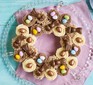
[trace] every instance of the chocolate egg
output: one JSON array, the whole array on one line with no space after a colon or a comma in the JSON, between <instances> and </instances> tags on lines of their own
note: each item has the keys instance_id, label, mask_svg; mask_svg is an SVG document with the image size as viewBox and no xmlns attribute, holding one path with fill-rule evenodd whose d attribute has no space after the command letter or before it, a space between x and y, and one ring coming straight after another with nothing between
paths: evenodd
<instances>
[{"instance_id":1,"label":"chocolate egg","mask_svg":"<svg viewBox=\"0 0 93 85\"><path fill-rule=\"evenodd\" d=\"M27 68L31 68L32 67L32 63L28 63L26 66Z\"/></svg>"},{"instance_id":2,"label":"chocolate egg","mask_svg":"<svg viewBox=\"0 0 93 85\"><path fill-rule=\"evenodd\" d=\"M61 51L60 55L63 56L65 55L65 51Z\"/></svg>"},{"instance_id":3,"label":"chocolate egg","mask_svg":"<svg viewBox=\"0 0 93 85\"><path fill-rule=\"evenodd\" d=\"M18 31L22 33L26 33L26 30L24 28L20 28Z\"/></svg>"},{"instance_id":4,"label":"chocolate egg","mask_svg":"<svg viewBox=\"0 0 93 85\"><path fill-rule=\"evenodd\" d=\"M69 61L69 63L72 67L75 63L75 62L73 59Z\"/></svg>"},{"instance_id":5,"label":"chocolate egg","mask_svg":"<svg viewBox=\"0 0 93 85\"><path fill-rule=\"evenodd\" d=\"M67 63L68 68L73 69L75 69L76 68L78 64L78 60L77 57L71 56L70 55L67 59L66 63Z\"/></svg>"},{"instance_id":6,"label":"chocolate egg","mask_svg":"<svg viewBox=\"0 0 93 85\"><path fill-rule=\"evenodd\" d=\"M53 80L57 78L57 71L53 68L48 68L45 72L45 77L49 80Z\"/></svg>"},{"instance_id":7,"label":"chocolate egg","mask_svg":"<svg viewBox=\"0 0 93 85\"><path fill-rule=\"evenodd\" d=\"M32 38L30 37L28 37L26 41L29 43L33 42L32 41Z\"/></svg>"},{"instance_id":8,"label":"chocolate egg","mask_svg":"<svg viewBox=\"0 0 93 85\"><path fill-rule=\"evenodd\" d=\"M53 76L55 74L53 72L49 70L47 73L49 76Z\"/></svg>"},{"instance_id":9,"label":"chocolate egg","mask_svg":"<svg viewBox=\"0 0 93 85\"><path fill-rule=\"evenodd\" d=\"M78 43L82 43L84 41L79 37L77 37L76 40Z\"/></svg>"},{"instance_id":10,"label":"chocolate egg","mask_svg":"<svg viewBox=\"0 0 93 85\"><path fill-rule=\"evenodd\" d=\"M59 33L60 31L61 33L62 29L61 27L57 27L56 29Z\"/></svg>"},{"instance_id":11,"label":"chocolate egg","mask_svg":"<svg viewBox=\"0 0 93 85\"><path fill-rule=\"evenodd\" d=\"M29 58L25 59L22 63L22 67L25 72L32 72L36 70L36 64L35 60L32 59L32 58Z\"/></svg>"},{"instance_id":12,"label":"chocolate egg","mask_svg":"<svg viewBox=\"0 0 93 85\"><path fill-rule=\"evenodd\" d=\"M29 34L29 29L26 25L22 24L19 24L16 28L16 35L19 36L25 35L23 36L25 36Z\"/></svg>"},{"instance_id":13,"label":"chocolate egg","mask_svg":"<svg viewBox=\"0 0 93 85\"><path fill-rule=\"evenodd\" d=\"M55 64L56 62L56 65L60 65L61 63L61 61L60 60L56 60Z\"/></svg>"}]
</instances>

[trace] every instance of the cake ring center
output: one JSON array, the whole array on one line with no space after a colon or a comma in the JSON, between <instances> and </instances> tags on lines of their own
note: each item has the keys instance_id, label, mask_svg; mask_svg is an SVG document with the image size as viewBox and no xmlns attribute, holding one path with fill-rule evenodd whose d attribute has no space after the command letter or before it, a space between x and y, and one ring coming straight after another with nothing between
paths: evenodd
<instances>
[{"instance_id":1,"label":"cake ring center","mask_svg":"<svg viewBox=\"0 0 93 85\"><path fill-rule=\"evenodd\" d=\"M42 35L37 37L37 42L36 40L35 46L38 50L40 53L45 53L47 57L48 56L51 56L55 54L56 51L60 46L61 48L60 43L60 38L57 37L53 34L44 34Z\"/></svg>"}]
</instances>

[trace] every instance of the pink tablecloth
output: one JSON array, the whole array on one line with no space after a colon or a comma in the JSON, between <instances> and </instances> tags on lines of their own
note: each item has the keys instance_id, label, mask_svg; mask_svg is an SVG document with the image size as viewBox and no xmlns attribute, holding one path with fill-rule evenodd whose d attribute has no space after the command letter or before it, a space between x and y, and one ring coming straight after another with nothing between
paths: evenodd
<instances>
[{"instance_id":1,"label":"pink tablecloth","mask_svg":"<svg viewBox=\"0 0 93 85\"><path fill-rule=\"evenodd\" d=\"M79 56L78 57L79 64L78 65L76 69L70 71L67 76L59 76L53 81L49 81L45 78L42 80L38 80L33 77L32 73L28 73L24 72L22 68L21 67L21 63L19 66L16 71L16 75L20 77L21 78L23 78L32 82L38 85L83 85L84 83L84 82L90 73L93 68L92 63L93 65L93 56L92 58L93 54L92 52L93 50L91 44L91 37L93 24L91 23L93 23L90 17L89 11L85 2L83 1L81 1L81 2L73 4L66 6L61 7L59 10L57 9L61 14L65 13L69 13L67 14L71 15L72 19L72 23L79 27L82 27L83 29L83 35L84 35L86 39L86 43L85 45L81 47L81 52ZM43 52L47 54L48 55L53 54L58 47L60 46L59 43L59 39L55 37L52 35L42 35L44 36L40 36L37 41L35 46L38 48L40 52ZM23 11L17 12L15 15L18 23L22 23L22 17L26 14L30 12L32 10L25 10ZM37 10L42 10L46 11L46 12L52 8L58 8L55 6L49 6L51 7L47 7L40 9Z\"/></svg>"}]
</instances>

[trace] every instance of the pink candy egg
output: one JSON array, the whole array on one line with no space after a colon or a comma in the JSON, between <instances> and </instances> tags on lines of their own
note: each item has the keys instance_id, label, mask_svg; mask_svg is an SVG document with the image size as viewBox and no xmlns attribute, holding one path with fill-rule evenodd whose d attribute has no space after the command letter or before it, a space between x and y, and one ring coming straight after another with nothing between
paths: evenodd
<instances>
[{"instance_id":1,"label":"pink candy egg","mask_svg":"<svg viewBox=\"0 0 93 85\"><path fill-rule=\"evenodd\" d=\"M22 51L20 51L19 54L21 57L24 55Z\"/></svg>"},{"instance_id":2,"label":"pink candy egg","mask_svg":"<svg viewBox=\"0 0 93 85\"><path fill-rule=\"evenodd\" d=\"M51 12L51 14L49 15L54 16L55 14L55 12Z\"/></svg>"},{"instance_id":3,"label":"pink candy egg","mask_svg":"<svg viewBox=\"0 0 93 85\"><path fill-rule=\"evenodd\" d=\"M74 50L77 51L79 50L78 47L74 47Z\"/></svg>"},{"instance_id":4,"label":"pink candy egg","mask_svg":"<svg viewBox=\"0 0 93 85\"><path fill-rule=\"evenodd\" d=\"M38 32L41 32L41 29L42 28L38 27L36 28Z\"/></svg>"}]
</instances>

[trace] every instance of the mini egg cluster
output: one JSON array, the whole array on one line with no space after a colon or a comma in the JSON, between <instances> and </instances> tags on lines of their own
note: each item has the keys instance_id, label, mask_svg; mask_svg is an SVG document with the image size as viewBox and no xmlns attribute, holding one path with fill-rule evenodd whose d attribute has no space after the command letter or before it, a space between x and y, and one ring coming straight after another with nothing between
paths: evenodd
<instances>
[{"instance_id":1,"label":"mini egg cluster","mask_svg":"<svg viewBox=\"0 0 93 85\"><path fill-rule=\"evenodd\" d=\"M29 14L25 15L22 19L22 24L19 24L16 28L16 35L12 40L12 44L14 51L14 59L17 63L18 62L22 63L22 67L24 71L29 73L32 72L34 77L37 79L42 79L45 77L49 80L53 80L57 78L57 74L58 75L64 76L68 74L69 70L70 69L74 69L76 68L78 64L78 60L77 58L81 51L80 47L85 44L85 39L83 35L82 34L82 28L80 27L76 27L76 26L71 24L71 17L70 15L66 13L64 14L60 14L57 10L53 9L47 12L43 11L39 11L35 9L33 9ZM53 33L55 36L60 38L60 42L58 43L62 46L61 47L57 49L55 54L51 56L45 56L47 55L43 53L39 53L37 48L34 47L34 45L36 41L38 36L43 36L44 32L45 34L49 34Z\"/></svg>"}]
</instances>

